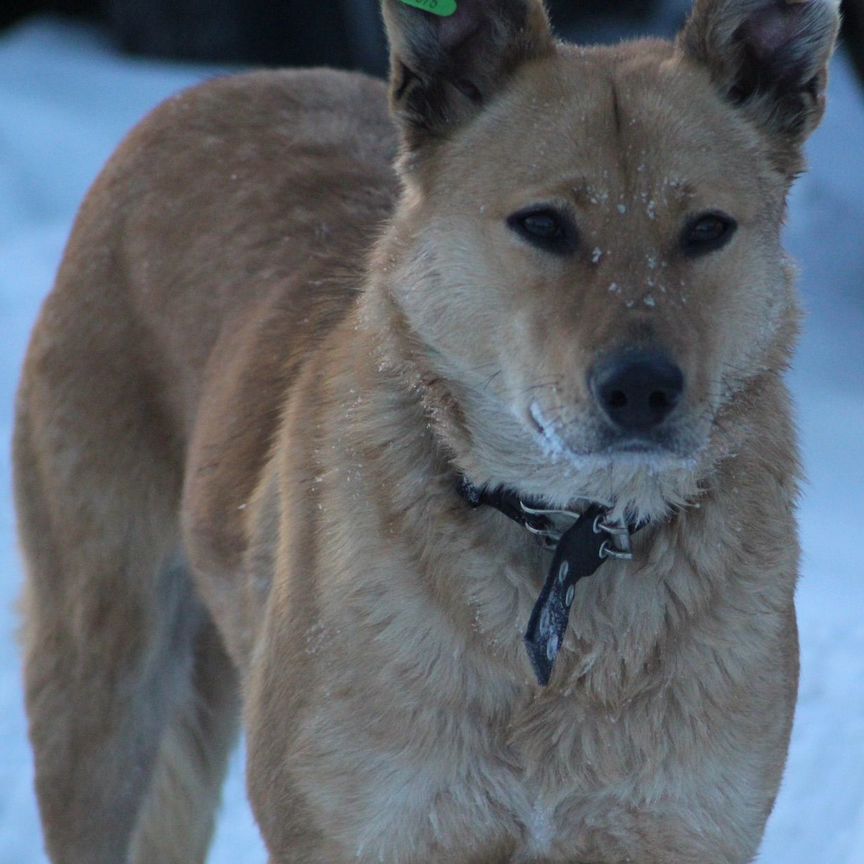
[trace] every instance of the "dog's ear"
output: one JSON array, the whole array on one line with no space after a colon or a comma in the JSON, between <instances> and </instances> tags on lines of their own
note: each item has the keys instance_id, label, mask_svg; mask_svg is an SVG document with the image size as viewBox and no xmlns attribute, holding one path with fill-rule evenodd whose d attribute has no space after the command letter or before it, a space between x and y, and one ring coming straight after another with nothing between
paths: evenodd
<instances>
[{"instance_id":1,"label":"dog's ear","mask_svg":"<svg viewBox=\"0 0 864 864\"><path fill-rule=\"evenodd\" d=\"M696 0L694 11L679 38L679 50L708 67L714 82L726 98L746 111L759 126L779 139L784 149L795 151L818 124L824 111L828 63L835 45L839 24L839 0Z\"/></svg>"},{"instance_id":2,"label":"dog's ear","mask_svg":"<svg viewBox=\"0 0 864 864\"><path fill-rule=\"evenodd\" d=\"M383 0L382 7L390 44L391 60L391 109L402 127L406 144L411 150L440 138L481 109L494 95L521 63L551 52L554 44L542 0L417 0L410 4L401 0ZM451 14L435 14L416 6L434 8Z\"/></svg>"}]
</instances>

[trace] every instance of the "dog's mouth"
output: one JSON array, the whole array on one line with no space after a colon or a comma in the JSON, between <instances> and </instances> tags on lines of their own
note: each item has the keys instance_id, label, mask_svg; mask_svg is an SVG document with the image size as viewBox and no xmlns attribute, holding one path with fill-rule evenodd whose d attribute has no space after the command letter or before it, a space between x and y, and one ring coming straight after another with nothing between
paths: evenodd
<instances>
[{"instance_id":1,"label":"dog's mouth","mask_svg":"<svg viewBox=\"0 0 864 864\"><path fill-rule=\"evenodd\" d=\"M615 432L588 413L586 421L565 423L535 401L526 410L524 422L537 449L538 460L524 487L558 502L580 499L595 502L608 508L616 518L634 521L651 520L665 516L673 509L696 499L700 493L700 479L709 468L705 455L709 450L707 436L698 428L689 428L685 420L641 434Z\"/></svg>"},{"instance_id":2,"label":"dog's mouth","mask_svg":"<svg viewBox=\"0 0 864 864\"><path fill-rule=\"evenodd\" d=\"M636 434L615 429L595 418L589 417L583 422L565 422L536 401L528 406L526 417L534 438L544 456L556 462L566 462L578 468L590 463L644 463L645 467L659 467L666 462L681 467L682 463L694 460L700 449L693 436L682 434L681 424L665 424L658 428Z\"/></svg>"}]
</instances>

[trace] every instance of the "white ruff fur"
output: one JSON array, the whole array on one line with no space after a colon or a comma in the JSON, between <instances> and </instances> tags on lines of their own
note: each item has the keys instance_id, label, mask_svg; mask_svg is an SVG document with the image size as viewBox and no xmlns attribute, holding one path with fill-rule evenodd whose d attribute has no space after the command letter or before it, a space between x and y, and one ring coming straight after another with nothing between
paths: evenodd
<instances>
[{"instance_id":1,"label":"white ruff fur","mask_svg":"<svg viewBox=\"0 0 864 864\"><path fill-rule=\"evenodd\" d=\"M532 438L547 460L564 468L574 490L573 498L584 498L610 507L614 518L638 520L662 518L672 509L692 503L699 495L700 460L696 457L684 458L673 454L629 452L585 455L573 452L537 402L532 402L529 410L540 431L534 431Z\"/></svg>"}]
</instances>

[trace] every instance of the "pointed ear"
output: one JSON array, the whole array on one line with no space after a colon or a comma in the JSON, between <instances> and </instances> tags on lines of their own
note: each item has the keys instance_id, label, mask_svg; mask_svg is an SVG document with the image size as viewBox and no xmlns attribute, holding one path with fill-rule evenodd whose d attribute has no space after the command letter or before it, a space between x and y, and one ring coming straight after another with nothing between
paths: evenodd
<instances>
[{"instance_id":1,"label":"pointed ear","mask_svg":"<svg viewBox=\"0 0 864 864\"><path fill-rule=\"evenodd\" d=\"M421 5L452 11L449 15L433 14L399 0L383 0L382 5L391 50L391 110L401 124L408 149L416 149L431 139L439 138L477 112L503 85L519 64L554 51L554 43L542 0L416 0Z\"/></svg>"},{"instance_id":2,"label":"pointed ear","mask_svg":"<svg viewBox=\"0 0 864 864\"><path fill-rule=\"evenodd\" d=\"M679 50L708 67L715 83L727 99L749 113L754 121L773 136L780 136L782 146L797 149L818 124L824 112L828 62L834 47L839 27L839 0L697 0L691 16L679 38Z\"/></svg>"}]
</instances>

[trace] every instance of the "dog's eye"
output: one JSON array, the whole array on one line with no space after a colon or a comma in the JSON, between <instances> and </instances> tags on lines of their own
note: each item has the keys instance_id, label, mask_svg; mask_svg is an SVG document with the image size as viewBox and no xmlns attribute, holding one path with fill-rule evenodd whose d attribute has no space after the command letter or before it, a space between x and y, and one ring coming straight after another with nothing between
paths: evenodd
<instances>
[{"instance_id":1,"label":"dog's eye","mask_svg":"<svg viewBox=\"0 0 864 864\"><path fill-rule=\"evenodd\" d=\"M726 245L732 237L737 227L736 221L731 217L719 211L715 211L701 214L690 220L684 230L681 241L682 248L687 255L697 256L717 250Z\"/></svg>"},{"instance_id":2,"label":"dog's eye","mask_svg":"<svg viewBox=\"0 0 864 864\"><path fill-rule=\"evenodd\" d=\"M528 242L537 247L556 254L568 254L577 247L577 231L568 215L552 207L545 206L525 209L510 216L507 221L508 226Z\"/></svg>"}]
</instances>

